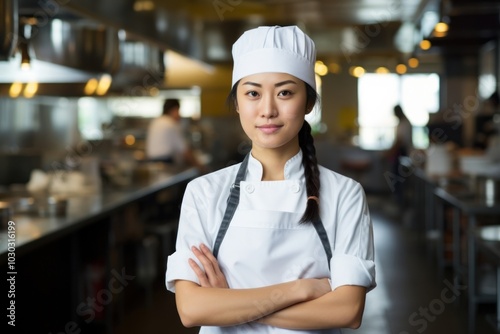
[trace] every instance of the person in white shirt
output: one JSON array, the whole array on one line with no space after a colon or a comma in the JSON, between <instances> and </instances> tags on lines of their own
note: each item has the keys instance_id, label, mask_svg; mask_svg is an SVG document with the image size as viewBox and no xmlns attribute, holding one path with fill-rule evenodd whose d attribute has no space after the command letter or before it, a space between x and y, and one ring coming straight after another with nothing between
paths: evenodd
<instances>
[{"instance_id":1,"label":"person in white shirt","mask_svg":"<svg viewBox=\"0 0 500 334\"><path fill-rule=\"evenodd\" d=\"M357 182L318 165L310 126L305 119L317 100L314 67L316 53L313 41L296 26L282 27L258 27L245 32L233 46L234 63L232 89L228 100L239 115L243 129L253 144L243 162L197 178L188 184L183 200L175 252L167 258L166 289L176 293L177 308L182 322L187 327L201 326L200 333L340 333L340 328L357 328L361 325L366 293L376 286L372 224L363 189Z\"/></svg>"},{"instance_id":2,"label":"person in white shirt","mask_svg":"<svg viewBox=\"0 0 500 334\"><path fill-rule=\"evenodd\" d=\"M168 163L172 163L181 164L185 163L197 167L201 170L205 170L192 151L182 131L180 124L181 117L180 114L180 101L177 99L166 99L164 102L162 115L152 120L148 128L146 138L146 153L147 161L158 161Z\"/></svg>"},{"instance_id":3,"label":"person in white shirt","mask_svg":"<svg viewBox=\"0 0 500 334\"><path fill-rule=\"evenodd\" d=\"M152 120L148 127L146 141L146 155L149 160L160 160L168 162L173 162L177 157L182 156L183 152L187 149L187 144L182 132L179 122L180 120L180 103L178 99L168 99L164 102L162 115Z\"/></svg>"}]
</instances>

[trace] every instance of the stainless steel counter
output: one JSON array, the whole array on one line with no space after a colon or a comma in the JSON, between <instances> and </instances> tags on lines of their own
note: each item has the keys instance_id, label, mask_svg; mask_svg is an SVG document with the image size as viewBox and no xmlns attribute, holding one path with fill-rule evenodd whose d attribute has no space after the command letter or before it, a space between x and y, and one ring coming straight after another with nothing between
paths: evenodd
<instances>
[{"instance_id":1,"label":"stainless steel counter","mask_svg":"<svg viewBox=\"0 0 500 334\"><path fill-rule=\"evenodd\" d=\"M161 172L140 183L135 183L128 187L105 189L102 192L90 195L69 197L67 211L65 217L43 217L33 214L19 214L12 217L15 229L15 239L8 239L13 236L12 231L2 230L0 234L0 264L6 264L9 247L14 243L16 258L45 244L73 233L90 224L95 223L109 215L114 211L123 207L130 203L167 188L196 177L199 173L197 169L191 168L178 172Z\"/></svg>"}]
</instances>

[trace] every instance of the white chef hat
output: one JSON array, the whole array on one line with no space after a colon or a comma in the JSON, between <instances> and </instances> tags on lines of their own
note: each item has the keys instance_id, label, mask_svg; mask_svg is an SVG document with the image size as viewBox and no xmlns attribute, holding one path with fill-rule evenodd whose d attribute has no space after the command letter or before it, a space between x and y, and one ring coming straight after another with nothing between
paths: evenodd
<instances>
[{"instance_id":1,"label":"white chef hat","mask_svg":"<svg viewBox=\"0 0 500 334\"><path fill-rule=\"evenodd\" d=\"M246 31L233 45L232 52L234 63L232 79L232 87L240 79L246 76L259 73L272 72L277 72L290 74L306 82L314 89L316 89L314 68L316 57L316 51L314 42L296 26L262 26L257 28Z\"/></svg>"}]
</instances>

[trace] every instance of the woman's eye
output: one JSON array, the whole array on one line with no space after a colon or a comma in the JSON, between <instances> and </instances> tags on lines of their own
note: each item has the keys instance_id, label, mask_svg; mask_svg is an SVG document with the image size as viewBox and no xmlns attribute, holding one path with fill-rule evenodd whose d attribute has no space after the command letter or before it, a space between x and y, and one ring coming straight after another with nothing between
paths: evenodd
<instances>
[{"instance_id":1,"label":"woman's eye","mask_svg":"<svg viewBox=\"0 0 500 334\"><path fill-rule=\"evenodd\" d=\"M284 90L286 91L282 91L277 95L282 96L288 96L292 95L292 92L290 91Z\"/></svg>"},{"instance_id":2,"label":"woman's eye","mask_svg":"<svg viewBox=\"0 0 500 334\"><path fill-rule=\"evenodd\" d=\"M247 92L247 95L251 97L257 97L258 95L259 94L255 91L251 91Z\"/></svg>"}]
</instances>

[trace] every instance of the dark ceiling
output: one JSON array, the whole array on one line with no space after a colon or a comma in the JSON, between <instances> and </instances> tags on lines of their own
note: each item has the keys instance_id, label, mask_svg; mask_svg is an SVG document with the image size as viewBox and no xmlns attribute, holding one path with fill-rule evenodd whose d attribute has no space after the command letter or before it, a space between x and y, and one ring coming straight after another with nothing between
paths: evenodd
<instances>
[{"instance_id":1,"label":"dark ceiling","mask_svg":"<svg viewBox=\"0 0 500 334\"><path fill-rule=\"evenodd\" d=\"M173 49L188 56L208 62L230 61L230 46L245 29L262 24L282 25L297 24L306 30L316 42L319 56L333 57L345 54L346 47L354 50L358 57L396 55L402 52L408 52L410 46L416 45L422 36L422 23L427 12L434 12L436 17L450 21L450 30L447 36L438 38L429 36L434 46L434 52L470 53L489 40L498 39L500 28L500 0L337 0L333 1L319 0L187 0L180 1L166 0L83 0L76 1L60 0L43 1L36 0L19 0L20 15L39 17L41 22L46 18L81 19L90 20L127 31L129 35L152 43L163 49ZM394 41L399 33L399 40L407 44L402 46Z\"/></svg>"}]
</instances>

